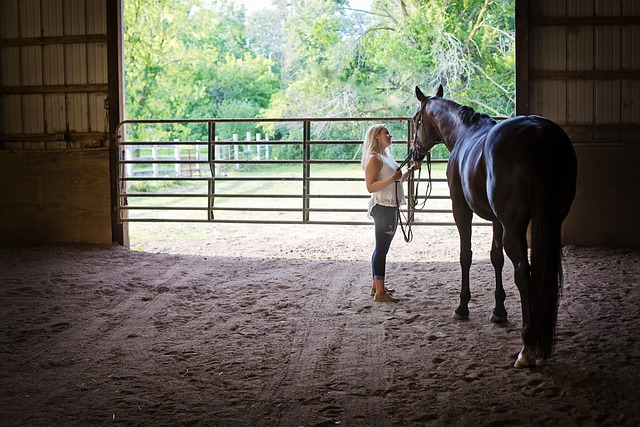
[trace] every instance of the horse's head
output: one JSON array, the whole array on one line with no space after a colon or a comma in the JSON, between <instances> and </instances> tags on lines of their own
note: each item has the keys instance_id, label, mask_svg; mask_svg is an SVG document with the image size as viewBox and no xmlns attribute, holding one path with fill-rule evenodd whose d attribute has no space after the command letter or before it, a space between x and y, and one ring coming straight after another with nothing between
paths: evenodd
<instances>
[{"instance_id":1,"label":"horse's head","mask_svg":"<svg viewBox=\"0 0 640 427\"><path fill-rule=\"evenodd\" d=\"M428 102L434 97L427 97L417 85L415 89L416 98L420 101L420 105L413 119L413 133L414 137L411 149L414 161L422 161L432 147L437 144L443 141L441 134L430 114L427 113ZM443 97L443 88L441 84L435 96L438 97Z\"/></svg>"}]
</instances>

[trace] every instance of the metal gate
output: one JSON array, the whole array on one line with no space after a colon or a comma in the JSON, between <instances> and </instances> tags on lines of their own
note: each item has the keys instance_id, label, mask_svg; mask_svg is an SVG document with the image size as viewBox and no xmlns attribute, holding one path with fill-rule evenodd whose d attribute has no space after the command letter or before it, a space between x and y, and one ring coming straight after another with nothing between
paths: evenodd
<instances>
[{"instance_id":1,"label":"metal gate","mask_svg":"<svg viewBox=\"0 0 640 427\"><path fill-rule=\"evenodd\" d=\"M232 223L327 224L358 225L371 223L366 218L367 194L359 158L363 132L373 123L386 123L394 135L394 158L406 157L412 138L412 119L408 117L380 117L372 118L206 119L164 120L130 120L121 122L117 129L118 141L117 214L120 222L209 222ZM433 160L432 192L426 205L420 191L427 188L427 174L423 171L408 183L407 195L418 192L417 209L413 210L411 201L403 208L403 215L414 225L453 225L450 203L444 170L446 160ZM327 125L345 129L346 139L331 140L320 137ZM265 134L245 134L231 133L244 127L265 129ZM340 149L350 145L352 150Z\"/></svg>"}]
</instances>

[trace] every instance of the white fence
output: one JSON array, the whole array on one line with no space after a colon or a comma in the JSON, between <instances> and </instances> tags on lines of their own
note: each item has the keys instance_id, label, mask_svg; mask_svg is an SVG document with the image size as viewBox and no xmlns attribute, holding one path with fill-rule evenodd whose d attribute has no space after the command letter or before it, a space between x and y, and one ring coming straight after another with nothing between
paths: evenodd
<instances>
[{"instance_id":1,"label":"white fence","mask_svg":"<svg viewBox=\"0 0 640 427\"><path fill-rule=\"evenodd\" d=\"M126 163L125 175L129 177L141 176L150 177L185 176L202 176L208 169L208 143L195 140L193 145L162 143L155 145L129 145L125 146L125 160L148 161L148 164L139 165L134 168L134 164ZM256 134L254 139L251 133L247 132L245 142L251 142L256 141L255 145L247 145L243 144L244 150L240 149L242 145L214 145L214 155L216 160L269 160L270 148L268 134L263 141L261 133ZM229 165L221 165L217 164L215 174L223 174L226 167L239 168L239 164ZM231 142L239 142L237 134L233 134ZM162 167L163 160L172 164L168 168ZM193 161L203 161L202 165L191 163ZM184 161L189 161L189 163L180 163Z\"/></svg>"}]
</instances>

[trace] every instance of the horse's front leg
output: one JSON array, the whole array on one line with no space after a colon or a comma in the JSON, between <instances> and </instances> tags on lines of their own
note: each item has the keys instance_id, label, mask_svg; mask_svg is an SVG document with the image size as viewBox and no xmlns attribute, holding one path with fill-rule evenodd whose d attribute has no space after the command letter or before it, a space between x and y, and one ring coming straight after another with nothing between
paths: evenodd
<instances>
[{"instance_id":1,"label":"horse's front leg","mask_svg":"<svg viewBox=\"0 0 640 427\"><path fill-rule=\"evenodd\" d=\"M458 229L460 240L460 261L462 277L461 285L460 302L454 313L454 318L460 320L465 320L469 318L469 313L468 304L471 298L470 287L470 268L472 261L471 236L472 230L471 226L472 222L473 213L465 201L456 203L454 198L453 209L453 214Z\"/></svg>"},{"instance_id":2,"label":"horse's front leg","mask_svg":"<svg viewBox=\"0 0 640 427\"><path fill-rule=\"evenodd\" d=\"M502 243L503 233L503 225L497 220L493 222L493 241L490 255L492 264L494 269L496 285L495 292L495 305L490 320L495 323L507 322L507 312L504 303L506 296L503 286L502 273L504 264L503 241Z\"/></svg>"}]
</instances>

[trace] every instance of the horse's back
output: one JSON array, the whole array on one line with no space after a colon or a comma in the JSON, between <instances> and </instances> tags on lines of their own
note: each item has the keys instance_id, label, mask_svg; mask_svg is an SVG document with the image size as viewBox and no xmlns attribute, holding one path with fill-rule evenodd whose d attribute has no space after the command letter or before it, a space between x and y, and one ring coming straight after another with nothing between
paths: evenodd
<instances>
[{"instance_id":1,"label":"horse's back","mask_svg":"<svg viewBox=\"0 0 640 427\"><path fill-rule=\"evenodd\" d=\"M511 213L515 220L528 222L531 214L531 203L535 189L534 177L544 175L544 180L554 185L548 185L548 197L557 199L558 206L563 216L567 214L575 193L576 169L576 155L569 138L559 125L541 116L518 116L495 125L488 134L483 150L487 173L487 191L489 200L496 215L501 217L501 211Z\"/></svg>"},{"instance_id":2,"label":"horse's back","mask_svg":"<svg viewBox=\"0 0 640 427\"><path fill-rule=\"evenodd\" d=\"M537 152L550 156L549 160L556 159L558 164L575 161L575 153L569 138L560 126L550 120L540 116L519 116L504 121L494 126L488 134L485 146L485 154L509 158L513 160L525 161Z\"/></svg>"}]
</instances>

